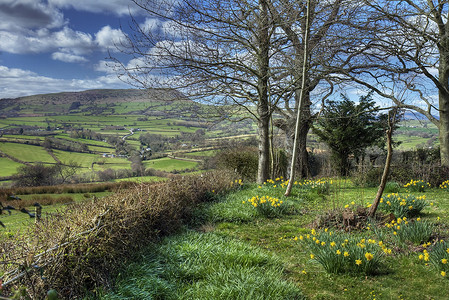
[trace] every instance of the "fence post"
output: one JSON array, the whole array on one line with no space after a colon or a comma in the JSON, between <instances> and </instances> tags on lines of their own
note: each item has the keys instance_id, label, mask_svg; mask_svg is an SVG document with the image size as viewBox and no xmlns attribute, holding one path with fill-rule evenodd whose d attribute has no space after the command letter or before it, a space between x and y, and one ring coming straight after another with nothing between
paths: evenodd
<instances>
[{"instance_id":1,"label":"fence post","mask_svg":"<svg viewBox=\"0 0 449 300\"><path fill-rule=\"evenodd\" d=\"M41 220L41 216L42 208L41 206L36 206L35 209L35 224L36 224Z\"/></svg>"}]
</instances>

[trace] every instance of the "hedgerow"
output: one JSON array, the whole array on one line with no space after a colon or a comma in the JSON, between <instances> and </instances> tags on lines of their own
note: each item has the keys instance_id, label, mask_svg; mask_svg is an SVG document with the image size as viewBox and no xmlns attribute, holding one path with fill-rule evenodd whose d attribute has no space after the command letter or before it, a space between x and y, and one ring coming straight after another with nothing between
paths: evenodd
<instances>
[{"instance_id":1,"label":"hedgerow","mask_svg":"<svg viewBox=\"0 0 449 300\"><path fill-rule=\"evenodd\" d=\"M163 235L176 232L188 219L196 204L212 200L231 188L232 175L222 172L215 172L197 176L181 176L162 183L140 184L117 192L105 198L73 204L22 232L10 233L0 238L0 274L3 285L0 289L0 295L11 295L13 289L22 287L31 298L42 299L48 290L55 289L61 298L71 299L83 296L88 292L93 292L100 287L110 287L112 279L139 249Z\"/></svg>"}]
</instances>

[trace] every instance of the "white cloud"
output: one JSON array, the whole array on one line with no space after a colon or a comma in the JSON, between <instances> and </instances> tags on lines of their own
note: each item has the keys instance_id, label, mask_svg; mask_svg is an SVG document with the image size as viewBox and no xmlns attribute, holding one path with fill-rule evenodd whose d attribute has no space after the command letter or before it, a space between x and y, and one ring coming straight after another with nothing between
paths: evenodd
<instances>
[{"instance_id":1,"label":"white cloud","mask_svg":"<svg viewBox=\"0 0 449 300\"><path fill-rule=\"evenodd\" d=\"M89 53L95 46L92 36L89 34L73 30L65 26L62 30L54 32L42 29L35 32L31 32L27 35L23 35L2 31L0 31L0 51L18 54L31 53L53 52L55 50L65 48L78 55Z\"/></svg>"},{"instance_id":2,"label":"white cloud","mask_svg":"<svg viewBox=\"0 0 449 300\"><path fill-rule=\"evenodd\" d=\"M95 39L98 46L104 49L109 49L113 51L117 51L116 45L118 45L123 42L125 41L126 37L124 33L123 33L121 29L113 29L108 25L109 26L105 26L99 31L95 34L96 39Z\"/></svg>"},{"instance_id":3,"label":"white cloud","mask_svg":"<svg viewBox=\"0 0 449 300\"><path fill-rule=\"evenodd\" d=\"M61 61L66 62L73 63L82 62L86 62L88 61L85 57L68 53L60 52L56 52L52 54L52 59Z\"/></svg>"},{"instance_id":4,"label":"white cloud","mask_svg":"<svg viewBox=\"0 0 449 300\"><path fill-rule=\"evenodd\" d=\"M150 32L154 31L162 26L162 22L158 19L152 18L146 18L144 23L143 23L139 25L145 32L150 31Z\"/></svg>"},{"instance_id":5,"label":"white cloud","mask_svg":"<svg viewBox=\"0 0 449 300\"><path fill-rule=\"evenodd\" d=\"M93 79L74 79L68 80L48 77L40 75L31 71L14 68L10 68L0 65L0 98L14 98L22 96L46 93L51 93L67 91L80 91L88 89L117 88L130 88L130 86L122 82L114 75L101 76Z\"/></svg>"},{"instance_id":6,"label":"white cloud","mask_svg":"<svg viewBox=\"0 0 449 300\"><path fill-rule=\"evenodd\" d=\"M46 29L41 29L37 31L28 33L28 35L22 35L4 31L0 31L0 51L18 54L34 53L53 52L57 52L68 53L79 58L94 51L99 51L104 52L108 50L117 51L115 45L120 43L125 38L125 34L119 29L113 29L109 26L105 26L96 33L94 38L91 34L73 30L66 26L60 30L53 32ZM58 58L62 57L60 54ZM77 61L86 61L82 60Z\"/></svg>"}]
</instances>

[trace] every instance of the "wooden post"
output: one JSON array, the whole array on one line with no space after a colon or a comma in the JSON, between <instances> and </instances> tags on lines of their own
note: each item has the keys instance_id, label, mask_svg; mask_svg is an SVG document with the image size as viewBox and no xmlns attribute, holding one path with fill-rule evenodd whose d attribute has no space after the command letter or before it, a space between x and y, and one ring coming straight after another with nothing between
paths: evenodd
<instances>
[{"instance_id":1,"label":"wooden post","mask_svg":"<svg viewBox=\"0 0 449 300\"><path fill-rule=\"evenodd\" d=\"M36 206L35 209L35 224L39 223L41 219L41 217L42 207L40 206Z\"/></svg>"}]
</instances>

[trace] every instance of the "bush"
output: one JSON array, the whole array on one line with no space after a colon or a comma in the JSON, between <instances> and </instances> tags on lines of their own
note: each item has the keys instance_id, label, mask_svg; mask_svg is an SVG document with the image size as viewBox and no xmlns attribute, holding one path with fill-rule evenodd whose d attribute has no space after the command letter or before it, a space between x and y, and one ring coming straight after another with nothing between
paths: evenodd
<instances>
[{"instance_id":1,"label":"bush","mask_svg":"<svg viewBox=\"0 0 449 300\"><path fill-rule=\"evenodd\" d=\"M245 180L254 181L256 177L258 168L258 160L257 149L250 147L244 148L237 148L230 150L225 150L217 154L216 158L217 160L217 164L216 166L220 169L230 170L236 172L240 178Z\"/></svg>"},{"instance_id":2,"label":"bush","mask_svg":"<svg viewBox=\"0 0 449 300\"><path fill-rule=\"evenodd\" d=\"M381 168L371 168L365 172L358 172L354 175L353 179L353 183L357 186L368 187L375 187L379 185L383 173L383 169Z\"/></svg>"},{"instance_id":3,"label":"bush","mask_svg":"<svg viewBox=\"0 0 449 300\"><path fill-rule=\"evenodd\" d=\"M392 181L388 181L390 182L387 182L385 187L384 192L389 193L397 193L399 192L401 187L400 187L399 183Z\"/></svg>"}]
</instances>

